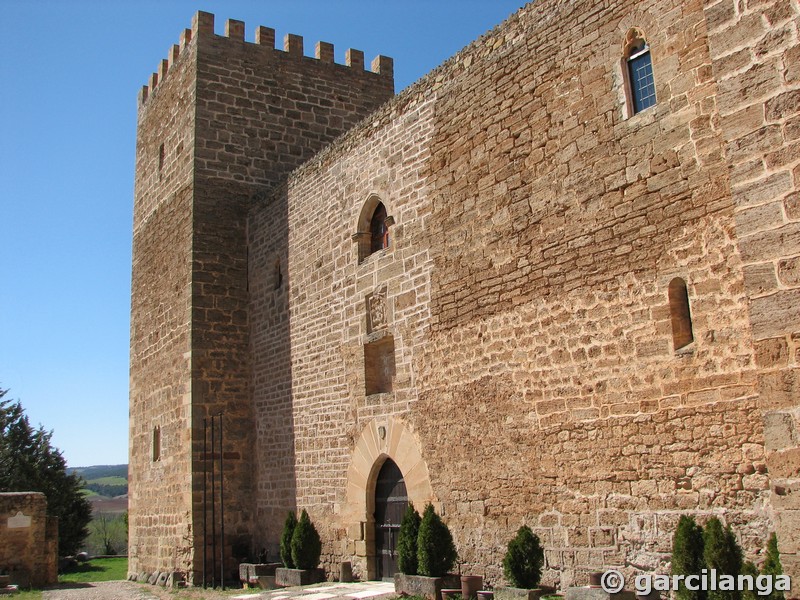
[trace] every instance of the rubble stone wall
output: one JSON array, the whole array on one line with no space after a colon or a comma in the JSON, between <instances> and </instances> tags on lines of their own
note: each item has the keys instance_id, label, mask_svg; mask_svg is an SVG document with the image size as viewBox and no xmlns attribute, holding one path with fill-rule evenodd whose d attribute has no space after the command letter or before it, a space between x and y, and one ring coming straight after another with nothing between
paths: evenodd
<instances>
[{"instance_id":1,"label":"rubble stone wall","mask_svg":"<svg viewBox=\"0 0 800 600\"><path fill-rule=\"evenodd\" d=\"M11 583L25 588L32 587L40 588L58 582L58 518L47 517L47 501L44 494L37 492L0 492L0 572L9 575Z\"/></svg>"}]
</instances>

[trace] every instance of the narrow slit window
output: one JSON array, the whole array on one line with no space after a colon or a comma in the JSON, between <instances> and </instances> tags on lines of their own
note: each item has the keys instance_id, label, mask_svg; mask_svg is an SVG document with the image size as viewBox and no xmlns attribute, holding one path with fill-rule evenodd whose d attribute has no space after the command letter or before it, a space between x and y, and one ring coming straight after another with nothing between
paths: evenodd
<instances>
[{"instance_id":1,"label":"narrow slit window","mask_svg":"<svg viewBox=\"0 0 800 600\"><path fill-rule=\"evenodd\" d=\"M158 155L158 171L160 174L163 169L165 160L165 147L162 143L159 148Z\"/></svg>"},{"instance_id":2,"label":"narrow slit window","mask_svg":"<svg viewBox=\"0 0 800 600\"><path fill-rule=\"evenodd\" d=\"M153 462L159 461L161 456L161 431L160 426L156 426L153 430L152 443L152 458Z\"/></svg>"},{"instance_id":3,"label":"narrow slit window","mask_svg":"<svg viewBox=\"0 0 800 600\"><path fill-rule=\"evenodd\" d=\"M274 265L274 276L273 274L274 289L277 290L282 287L283 280L283 276L282 272L280 259L277 259Z\"/></svg>"},{"instance_id":4,"label":"narrow slit window","mask_svg":"<svg viewBox=\"0 0 800 600\"><path fill-rule=\"evenodd\" d=\"M670 313L674 346L675 350L681 349L694 341L687 288L685 281L681 278L675 278L670 282L668 292Z\"/></svg>"}]
</instances>

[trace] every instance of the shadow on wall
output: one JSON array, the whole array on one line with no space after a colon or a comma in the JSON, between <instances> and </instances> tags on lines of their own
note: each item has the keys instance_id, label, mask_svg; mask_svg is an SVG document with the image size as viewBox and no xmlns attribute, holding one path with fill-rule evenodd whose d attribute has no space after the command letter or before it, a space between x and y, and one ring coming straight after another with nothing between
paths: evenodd
<instances>
[{"instance_id":1,"label":"shadow on wall","mask_svg":"<svg viewBox=\"0 0 800 600\"><path fill-rule=\"evenodd\" d=\"M296 510L295 437L293 411L289 294L292 278L288 263L288 195L286 187L282 185L267 199L257 198L251 207L248 222L250 312L254 419L256 434L255 478L257 482L256 519L254 548L270 561L279 561L278 544L287 512Z\"/></svg>"}]
</instances>

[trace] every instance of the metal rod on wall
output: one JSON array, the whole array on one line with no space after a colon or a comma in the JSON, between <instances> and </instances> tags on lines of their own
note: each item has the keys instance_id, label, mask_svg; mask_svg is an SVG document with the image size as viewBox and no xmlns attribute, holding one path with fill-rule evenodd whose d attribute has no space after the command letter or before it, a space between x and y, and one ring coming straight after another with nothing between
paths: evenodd
<instances>
[{"instance_id":1,"label":"metal rod on wall","mask_svg":"<svg viewBox=\"0 0 800 600\"><path fill-rule=\"evenodd\" d=\"M204 437L203 444L203 552L202 583L204 590L207 584L206 577L207 549L207 464L208 460L207 445L207 430L208 426L207 419L203 418L203 433Z\"/></svg>"},{"instance_id":2,"label":"metal rod on wall","mask_svg":"<svg viewBox=\"0 0 800 600\"><path fill-rule=\"evenodd\" d=\"M214 459L215 435L215 419L212 415L211 422L211 455L212 459L211 472L211 511L212 533L212 588L216 588L216 507L215 492L216 488L215 473L216 462Z\"/></svg>"},{"instance_id":3,"label":"metal rod on wall","mask_svg":"<svg viewBox=\"0 0 800 600\"><path fill-rule=\"evenodd\" d=\"M222 590L225 590L224 575L225 545L224 520L224 479L223 446L223 412L219 413L219 450L220 472L220 529L221 533L220 554L220 579Z\"/></svg>"}]
</instances>

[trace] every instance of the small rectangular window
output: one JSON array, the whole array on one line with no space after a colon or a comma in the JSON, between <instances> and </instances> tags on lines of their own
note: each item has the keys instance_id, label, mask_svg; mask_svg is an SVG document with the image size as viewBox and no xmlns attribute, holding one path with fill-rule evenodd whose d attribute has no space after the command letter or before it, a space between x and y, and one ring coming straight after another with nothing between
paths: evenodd
<instances>
[{"instance_id":1,"label":"small rectangular window","mask_svg":"<svg viewBox=\"0 0 800 600\"><path fill-rule=\"evenodd\" d=\"M651 55L647 46L643 50L631 56L628 60L629 78L632 97L633 113L636 114L656 104L656 97Z\"/></svg>"}]
</instances>

